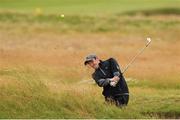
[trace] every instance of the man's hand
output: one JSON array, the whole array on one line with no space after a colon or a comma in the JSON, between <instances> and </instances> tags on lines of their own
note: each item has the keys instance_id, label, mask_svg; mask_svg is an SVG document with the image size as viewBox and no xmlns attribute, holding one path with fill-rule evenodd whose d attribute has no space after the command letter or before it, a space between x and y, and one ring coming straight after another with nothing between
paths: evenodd
<instances>
[{"instance_id":1,"label":"man's hand","mask_svg":"<svg viewBox=\"0 0 180 120\"><path fill-rule=\"evenodd\" d=\"M117 83L118 82L112 81L110 82L110 86L115 87Z\"/></svg>"},{"instance_id":2,"label":"man's hand","mask_svg":"<svg viewBox=\"0 0 180 120\"><path fill-rule=\"evenodd\" d=\"M110 86L115 87L118 82L120 78L118 76L114 76L114 77L110 79Z\"/></svg>"}]
</instances>

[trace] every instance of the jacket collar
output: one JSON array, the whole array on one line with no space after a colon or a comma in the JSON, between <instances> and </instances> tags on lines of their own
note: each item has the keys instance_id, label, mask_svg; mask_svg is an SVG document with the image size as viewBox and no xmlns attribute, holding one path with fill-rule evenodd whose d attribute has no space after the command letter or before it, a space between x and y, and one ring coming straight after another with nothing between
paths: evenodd
<instances>
[{"instance_id":1,"label":"jacket collar","mask_svg":"<svg viewBox=\"0 0 180 120\"><path fill-rule=\"evenodd\" d=\"M99 68L95 70L95 71L100 69L101 67L102 69L103 63L102 59L101 61L100 59Z\"/></svg>"}]
</instances>

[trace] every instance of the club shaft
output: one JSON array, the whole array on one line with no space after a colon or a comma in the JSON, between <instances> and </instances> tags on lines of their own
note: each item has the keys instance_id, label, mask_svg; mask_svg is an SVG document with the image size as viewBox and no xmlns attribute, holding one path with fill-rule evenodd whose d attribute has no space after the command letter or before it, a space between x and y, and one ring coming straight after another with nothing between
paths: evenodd
<instances>
[{"instance_id":1,"label":"club shaft","mask_svg":"<svg viewBox=\"0 0 180 120\"><path fill-rule=\"evenodd\" d=\"M145 49L148 45L147 45L141 49L133 58L122 71L122 74L126 72L126 70L131 66L129 65L133 65L131 64L134 63L134 62L139 55L142 54Z\"/></svg>"}]
</instances>

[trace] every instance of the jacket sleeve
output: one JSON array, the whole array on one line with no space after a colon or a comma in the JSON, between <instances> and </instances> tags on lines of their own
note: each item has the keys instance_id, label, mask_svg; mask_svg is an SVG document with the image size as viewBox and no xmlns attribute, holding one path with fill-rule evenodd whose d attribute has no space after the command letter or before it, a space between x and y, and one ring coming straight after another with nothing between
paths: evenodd
<instances>
[{"instance_id":1,"label":"jacket sleeve","mask_svg":"<svg viewBox=\"0 0 180 120\"><path fill-rule=\"evenodd\" d=\"M100 78L94 74L92 74L92 77L98 85L98 86L103 87L107 86L110 82L110 79L108 78L104 79Z\"/></svg>"},{"instance_id":2,"label":"jacket sleeve","mask_svg":"<svg viewBox=\"0 0 180 120\"><path fill-rule=\"evenodd\" d=\"M114 58L110 58L111 69L114 76L116 76L120 77L122 74L119 66L117 62Z\"/></svg>"}]
</instances>

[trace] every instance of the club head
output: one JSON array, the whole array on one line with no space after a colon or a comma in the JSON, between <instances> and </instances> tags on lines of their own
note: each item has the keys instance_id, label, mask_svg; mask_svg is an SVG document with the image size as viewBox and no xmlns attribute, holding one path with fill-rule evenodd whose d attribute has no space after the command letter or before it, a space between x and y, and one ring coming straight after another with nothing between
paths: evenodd
<instances>
[{"instance_id":1,"label":"club head","mask_svg":"<svg viewBox=\"0 0 180 120\"><path fill-rule=\"evenodd\" d=\"M150 43L151 41L151 38L147 38L146 48Z\"/></svg>"}]
</instances>

